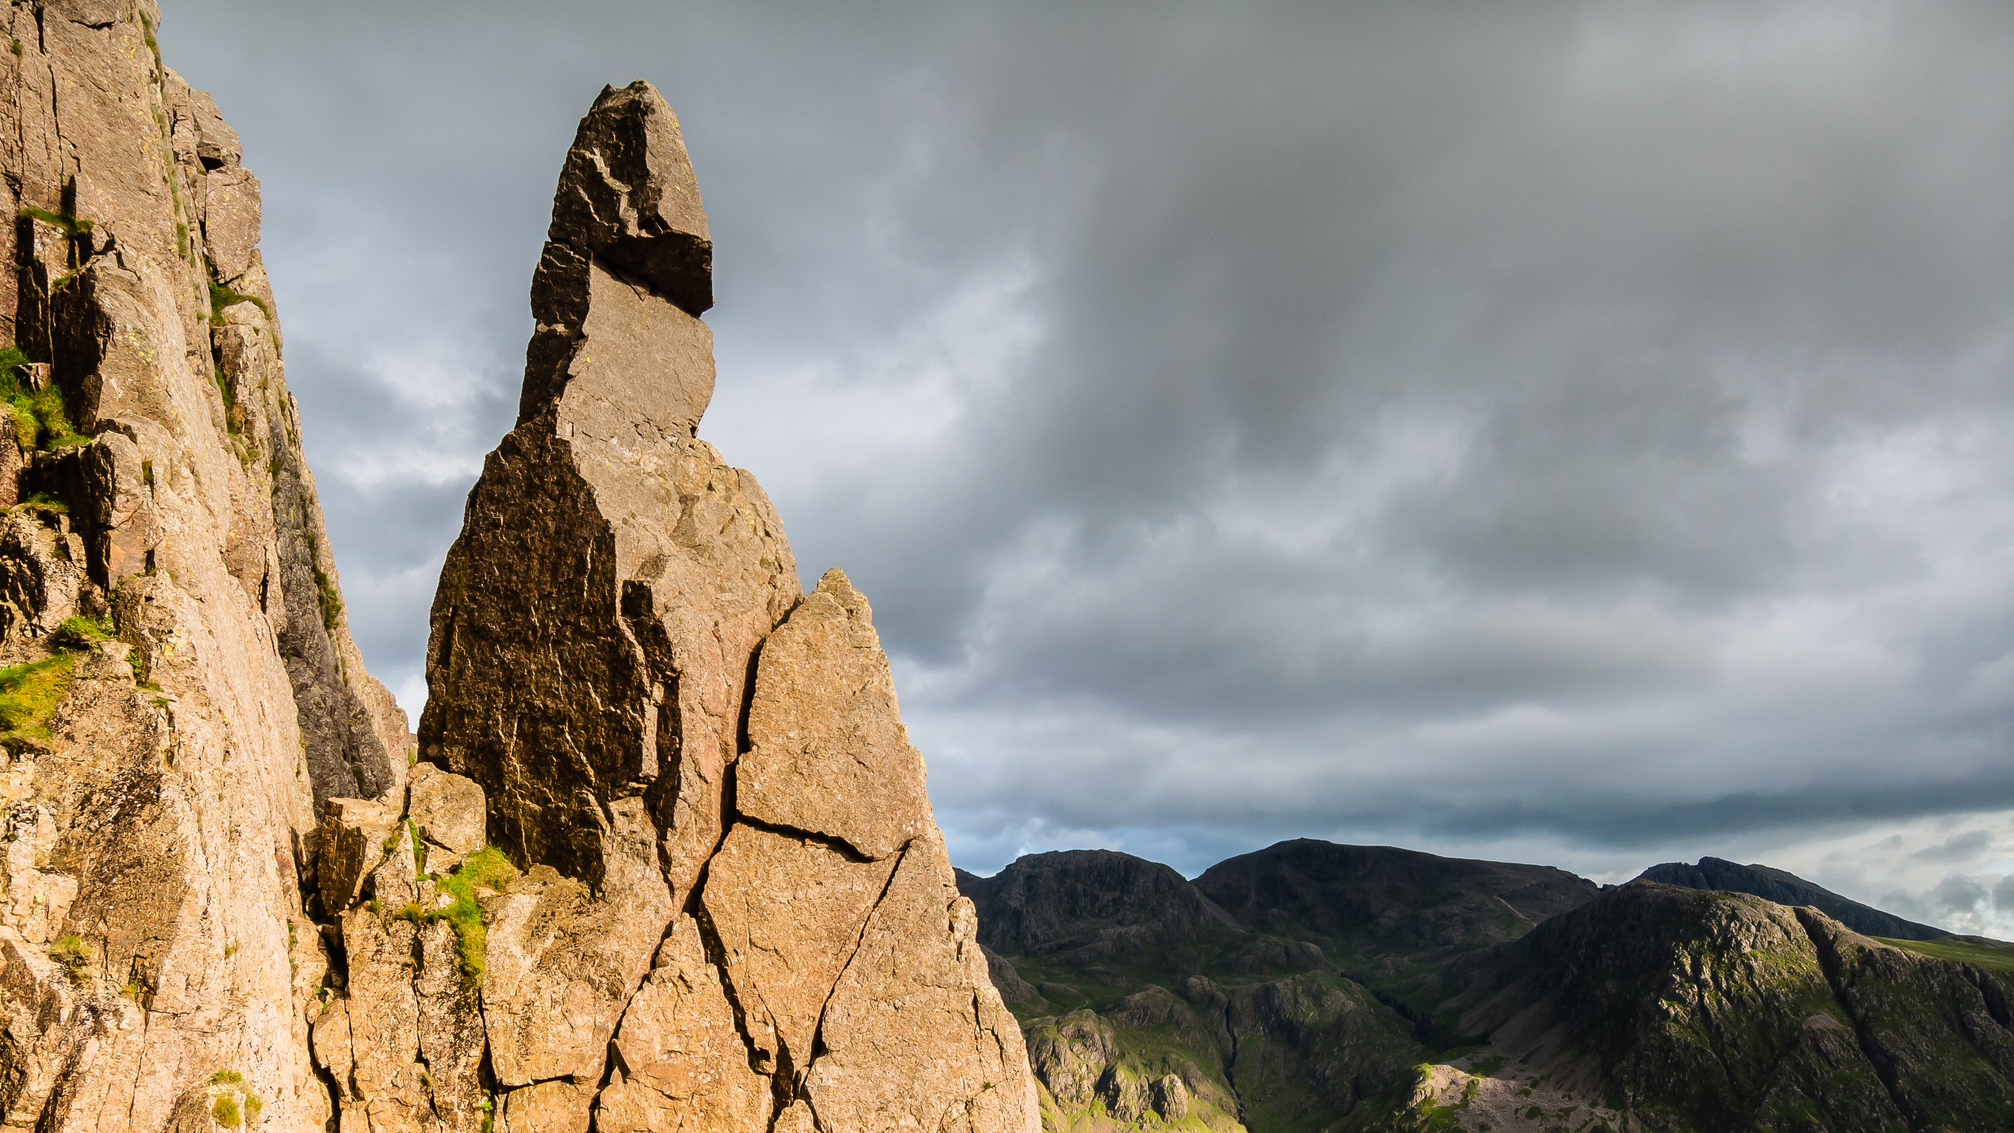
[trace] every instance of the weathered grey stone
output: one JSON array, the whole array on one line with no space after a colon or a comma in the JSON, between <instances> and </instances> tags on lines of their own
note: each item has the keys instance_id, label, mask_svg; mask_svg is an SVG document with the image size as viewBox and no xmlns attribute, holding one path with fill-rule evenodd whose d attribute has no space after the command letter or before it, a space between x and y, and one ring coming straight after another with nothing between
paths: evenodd
<instances>
[{"instance_id":1,"label":"weathered grey stone","mask_svg":"<svg viewBox=\"0 0 2014 1133\"><path fill-rule=\"evenodd\" d=\"M202 235L214 270L220 279L234 284L252 268L260 237L261 217L258 179L241 165L217 169L206 178L206 192L202 220Z\"/></svg>"},{"instance_id":2,"label":"weathered grey stone","mask_svg":"<svg viewBox=\"0 0 2014 1133\"><path fill-rule=\"evenodd\" d=\"M195 155L206 169L220 169L239 165L241 158L241 148L237 132L223 120L210 94L199 90L190 90L188 95L194 124L199 138L195 147Z\"/></svg>"},{"instance_id":3,"label":"weathered grey stone","mask_svg":"<svg viewBox=\"0 0 2014 1133\"><path fill-rule=\"evenodd\" d=\"M316 1032L317 1051L325 1056L341 1051L349 1056L349 1062L325 1062L338 1082L342 1133L375 1133L379 1130L417 1130L428 1103L425 1066L418 1061L421 1009L411 976L417 927L391 916L391 909L355 908L342 915L342 931L349 972L346 993L340 1005L341 1022L319 1021ZM331 1028L330 1041L322 1043L322 1026Z\"/></svg>"},{"instance_id":4,"label":"weathered grey stone","mask_svg":"<svg viewBox=\"0 0 2014 1133\"><path fill-rule=\"evenodd\" d=\"M595 1093L595 1084L558 1080L542 1082L510 1091L501 1098L502 1119L499 1123L504 1133L586 1133L590 1127L592 1105Z\"/></svg>"},{"instance_id":5,"label":"weathered grey stone","mask_svg":"<svg viewBox=\"0 0 2014 1133\"><path fill-rule=\"evenodd\" d=\"M492 904L482 999L494 1073L500 1085L513 1087L564 1076L599 1081L608 1045L628 1001L651 966L651 959L676 910L659 867L655 834L637 798L611 803L612 821L602 833L610 852L599 893L546 867L535 867Z\"/></svg>"},{"instance_id":6,"label":"weathered grey stone","mask_svg":"<svg viewBox=\"0 0 2014 1133\"><path fill-rule=\"evenodd\" d=\"M1192 1095L1181 1077L1172 1073L1156 1079L1149 1087L1149 1098L1152 1109L1166 1121L1179 1123L1190 1115Z\"/></svg>"},{"instance_id":7,"label":"weathered grey stone","mask_svg":"<svg viewBox=\"0 0 2014 1133\"><path fill-rule=\"evenodd\" d=\"M815 1032L832 990L850 958L861 929L887 885L893 862L862 862L819 842L737 825L710 864L703 904L722 948L724 981L741 1007L759 1068L773 1074L797 1074L811 1063Z\"/></svg>"},{"instance_id":8,"label":"weathered grey stone","mask_svg":"<svg viewBox=\"0 0 2014 1133\"><path fill-rule=\"evenodd\" d=\"M447 920L434 920L419 931L419 965L412 979L417 1001L423 1006L417 1021L418 1056L429 1071L423 1080L434 1125L428 1126L429 1133L482 1133L486 1095L480 1071L487 1044L475 983L467 978L457 933Z\"/></svg>"},{"instance_id":9,"label":"weathered grey stone","mask_svg":"<svg viewBox=\"0 0 2014 1133\"><path fill-rule=\"evenodd\" d=\"M905 850L846 967L823 1007L818 1036L823 1053L809 1065L803 1090L829 1129L1031 1130L1039 1126L1039 1109L1020 1029L988 979L972 904L957 893L948 856L934 826Z\"/></svg>"},{"instance_id":10,"label":"weathered grey stone","mask_svg":"<svg viewBox=\"0 0 2014 1133\"><path fill-rule=\"evenodd\" d=\"M639 81L619 90L606 87L580 126L559 182L549 239L602 260L696 315L712 306L710 239L700 197L675 114L650 84Z\"/></svg>"}]
</instances>

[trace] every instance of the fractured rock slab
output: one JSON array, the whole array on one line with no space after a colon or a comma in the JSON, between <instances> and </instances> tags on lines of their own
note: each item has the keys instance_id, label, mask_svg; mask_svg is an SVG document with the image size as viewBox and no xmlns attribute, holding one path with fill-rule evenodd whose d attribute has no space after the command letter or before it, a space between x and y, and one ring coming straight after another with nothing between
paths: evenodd
<instances>
[{"instance_id":1,"label":"fractured rock slab","mask_svg":"<svg viewBox=\"0 0 2014 1133\"><path fill-rule=\"evenodd\" d=\"M603 1091L596 1102L596 1127L604 1133L633 1133L676 1128L703 1130L742 1130L760 1127L771 1109L771 1080L750 1068L747 1047L736 1024L735 1010L705 949L696 920L681 918L660 950L655 968L629 1005L614 1044L621 1080Z\"/></svg>"},{"instance_id":2,"label":"fractured rock slab","mask_svg":"<svg viewBox=\"0 0 2014 1133\"><path fill-rule=\"evenodd\" d=\"M815 1113L848 1116L826 1121L828 1128L841 1126L975 1131L1024 1128L1037 1112L1037 1099L1018 1022L1006 1009L988 979L986 958L977 940L977 918L970 901L958 895L943 843L934 828L908 846L824 1009L818 1038L826 1052L810 1065L804 1090Z\"/></svg>"},{"instance_id":3,"label":"fractured rock slab","mask_svg":"<svg viewBox=\"0 0 2014 1133\"><path fill-rule=\"evenodd\" d=\"M750 819L836 838L870 859L883 859L935 827L925 790L923 760L911 745L899 717L891 671L873 627L867 600L835 568L764 644L748 726L752 747L738 765L736 808Z\"/></svg>"}]
</instances>

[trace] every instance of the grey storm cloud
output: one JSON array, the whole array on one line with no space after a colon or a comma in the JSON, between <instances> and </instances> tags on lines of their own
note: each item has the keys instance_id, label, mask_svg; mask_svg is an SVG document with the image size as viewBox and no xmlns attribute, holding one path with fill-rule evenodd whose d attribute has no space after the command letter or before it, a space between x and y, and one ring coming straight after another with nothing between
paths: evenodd
<instances>
[{"instance_id":1,"label":"grey storm cloud","mask_svg":"<svg viewBox=\"0 0 2014 1133\"><path fill-rule=\"evenodd\" d=\"M467 487L514 412L530 273L572 124L604 82L652 79L681 114L717 242L719 392L702 432L770 488L808 576L841 564L870 597L959 862L988 871L1022 849L1098 842L1197 868L1224 854L1300 834L1456 848L1547 840L1611 868L1721 838L2014 809L2014 70L2014 11L1962 3L1078 5L267 4L214 0L164 12L165 54L235 122L267 193L265 254L286 323L289 364L357 631L372 666L416 709L428 602ZM1957 837L1922 860L1958 863L1985 845Z\"/></svg>"}]
</instances>

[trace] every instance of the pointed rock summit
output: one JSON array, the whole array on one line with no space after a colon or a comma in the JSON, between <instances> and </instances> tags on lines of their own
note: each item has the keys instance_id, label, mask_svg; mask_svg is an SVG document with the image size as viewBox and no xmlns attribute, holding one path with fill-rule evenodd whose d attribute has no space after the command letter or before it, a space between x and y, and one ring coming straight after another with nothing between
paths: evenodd
<instances>
[{"instance_id":1,"label":"pointed rock summit","mask_svg":"<svg viewBox=\"0 0 2014 1133\"><path fill-rule=\"evenodd\" d=\"M441 1115L493 1112L502 1130L899 1129L1033 1133L1040 1119L1020 1032L990 983L971 903L959 896L865 598L836 570L805 596L778 516L760 486L695 434L715 382L710 331L697 315L711 305L711 242L675 114L647 82L601 92L566 158L531 296L535 319L517 425L485 462L433 607L420 760L388 857L360 884L347 865L323 884L340 902L350 988L315 1028L316 1050L340 1095L343 1130L435 1129ZM478 874L462 888L483 912L479 955L451 955L434 913L455 900L457 879ZM366 846L391 816L359 808L328 819L326 845ZM492 850L472 855L461 814L476 791ZM438 874L429 863L446 854L467 856L458 874Z\"/></svg>"}]
</instances>

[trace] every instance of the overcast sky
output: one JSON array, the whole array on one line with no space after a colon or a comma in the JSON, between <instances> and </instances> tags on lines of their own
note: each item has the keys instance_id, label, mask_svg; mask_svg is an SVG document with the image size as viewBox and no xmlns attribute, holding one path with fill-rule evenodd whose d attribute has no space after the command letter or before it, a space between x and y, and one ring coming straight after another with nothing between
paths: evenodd
<instances>
[{"instance_id":1,"label":"overcast sky","mask_svg":"<svg viewBox=\"0 0 2014 1133\"><path fill-rule=\"evenodd\" d=\"M719 390L701 432L769 488L808 582L837 564L869 595L956 862L984 873L1029 850L1109 845L1195 872L1219 858L1296 835L1558 864L1607 882L1702 853L1783 866L1862 899L1962 929L2014 936L2014 632L2014 7L1921 2L1196 5L1176 3L746 4L163 0L166 61L216 98L265 186L265 255L351 615L369 663L416 715L430 595L482 456L511 425L530 321L525 295L572 130L603 84L651 79L680 114L715 238Z\"/></svg>"}]
</instances>

